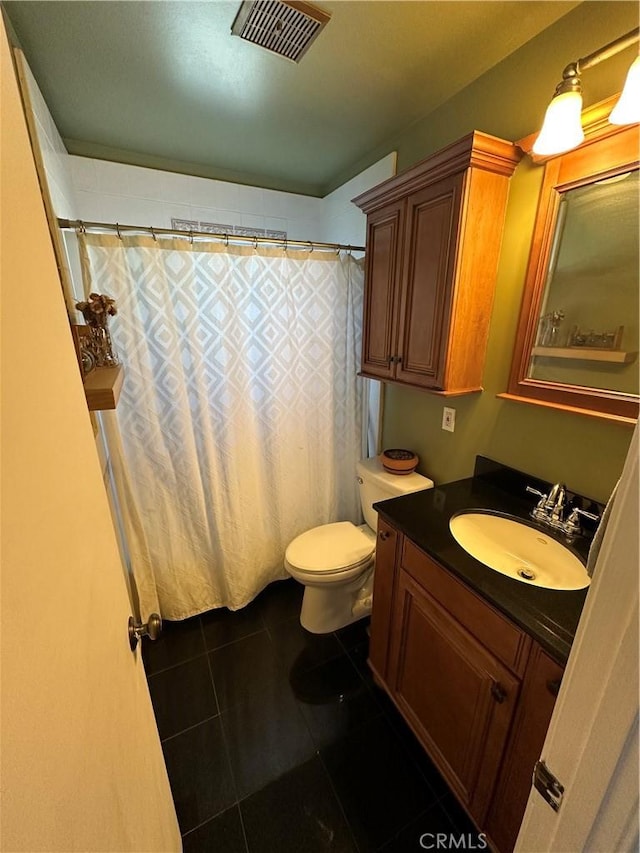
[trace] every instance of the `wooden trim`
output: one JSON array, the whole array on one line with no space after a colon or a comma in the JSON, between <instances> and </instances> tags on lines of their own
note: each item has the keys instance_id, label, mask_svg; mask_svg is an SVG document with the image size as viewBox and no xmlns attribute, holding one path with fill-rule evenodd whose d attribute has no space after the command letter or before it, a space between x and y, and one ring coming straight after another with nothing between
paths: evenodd
<instances>
[{"instance_id":1,"label":"wooden trim","mask_svg":"<svg viewBox=\"0 0 640 853\"><path fill-rule=\"evenodd\" d=\"M601 349L585 347L542 347L534 346L532 349L532 355L541 357L593 361L624 364L633 362L637 358L638 352L627 352L619 350L609 349Z\"/></svg>"},{"instance_id":2,"label":"wooden trim","mask_svg":"<svg viewBox=\"0 0 640 853\"><path fill-rule=\"evenodd\" d=\"M593 409L586 408L553 402L546 400L504 392L496 395L496 397L521 403L526 403L568 412L575 414L607 420L630 426L635 426L637 419L637 414L629 417Z\"/></svg>"},{"instance_id":3,"label":"wooden trim","mask_svg":"<svg viewBox=\"0 0 640 853\"><path fill-rule=\"evenodd\" d=\"M402 387L408 387L429 394L442 397L451 397L464 396L468 394L483 392L484 386L478 386L461 389L456 389L450 391L426 387L423 385L416 384L403 380L402 381L391 378L384 378L371 372L362 370L357 373L359 377L376 380L386 384L396 385Z\"/></svg>"},{"instance_id":4,"label":"wooden trim","mask_svg":"<svg viewBox=\"0 0 640 853\"><path fill-rule=\"evenodd\" d=\"M351 200L363 211L368 214L380 207L402 198L429 185L473 166L477 168L510 177L522 156L520 149L514 144L475 130L461 139L436 152L413 167L394 177L390 178Z\"/></svg>"},{"instance_id":5,"label":"wooden trim","mask_svg":"<svg viewBox=\"0 0 640 853\"><path fill-rule=\"evenodd\" d=\"M549 263L562 193L587 184L598 178L610 177L639 167L638 153L640 137L638 126L628 126L604 133L566 154L551 159L546 162L525 282L509 380L505 397L523 402L527 401L564 410L611 418L625 422L633 422L638 416L638 397L607 390L540 381L529 378L529 364L534 345Z\"/></svg>"}]
</instances>

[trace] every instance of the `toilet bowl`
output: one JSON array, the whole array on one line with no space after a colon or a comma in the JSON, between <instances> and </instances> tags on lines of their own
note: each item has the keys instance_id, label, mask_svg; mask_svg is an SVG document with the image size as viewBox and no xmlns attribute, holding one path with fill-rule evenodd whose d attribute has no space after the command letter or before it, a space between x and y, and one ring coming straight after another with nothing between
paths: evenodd
<instances>
[{"instance_id":1,"label":"toilet bowl","mask_svg":"<svg viewBox=\"0 0 640 853\"><path fill-rule=\"evenodd\" d=\"M300 621L303 627L313 633L330 633L370 614L372 604L376 538L377 516L372 503L389 498L433 487L433 481L419 474L399 475L386 472L376 456L357 463L357 478L365 523L358 526L349 521L337 522L315 527L301 534L290 543L285 553L284 566L290 575L305 586Z\"/></svg>"}]
</instances>

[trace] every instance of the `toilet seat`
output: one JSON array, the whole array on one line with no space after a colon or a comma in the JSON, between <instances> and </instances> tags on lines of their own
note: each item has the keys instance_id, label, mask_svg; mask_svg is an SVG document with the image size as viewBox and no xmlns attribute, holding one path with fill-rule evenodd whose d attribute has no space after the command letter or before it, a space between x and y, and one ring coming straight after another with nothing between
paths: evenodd
<instances>
[{"instance_id":1,"label":"toilet seat","mask_svg":"<svg viewBox=\"0 0 640 853\"><path fill-rule=\"evenodd\" d=\"M349 522L337 522L316 527L301 534L290 543L285 554L285 560L294 570L312 576L334 574L354 570L369 563L375 550L375 538L370 530L368 536L362 529Z\"/></svg>"}]
</instances>

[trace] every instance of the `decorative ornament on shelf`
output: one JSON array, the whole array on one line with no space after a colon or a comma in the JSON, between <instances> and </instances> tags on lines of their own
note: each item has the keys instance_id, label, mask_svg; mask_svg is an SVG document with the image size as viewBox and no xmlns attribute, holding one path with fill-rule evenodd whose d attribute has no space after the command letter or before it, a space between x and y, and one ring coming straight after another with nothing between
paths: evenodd
<instances>
[{"instance_id":1,"label":"decorative ornament on shelf","mask_svg":"<svg viewBox=\"0 0 640 853\"><path fill-rule=\"evenodd\" d=\"M108 317L117 315L117 310L115 300L104 294L91 293L86 301L78 302L75 306L82 314L90 330L90 346L97 367L113 367L119 364L119 360L113 349L108 326Z\"/></svg>"},{"instance_id":2,"label":"decorative ornament on shelf","mask_svg":"<svg viewBox=\"0 0 640 853\"><path fill-rule=\"evenodd\" d=\"M418 456L410 450L402 449L389 449L383 451L380 458L384 469L390 473L404 475L412 473L416 468L419 462Z\"/></svg>"}]
</instances>

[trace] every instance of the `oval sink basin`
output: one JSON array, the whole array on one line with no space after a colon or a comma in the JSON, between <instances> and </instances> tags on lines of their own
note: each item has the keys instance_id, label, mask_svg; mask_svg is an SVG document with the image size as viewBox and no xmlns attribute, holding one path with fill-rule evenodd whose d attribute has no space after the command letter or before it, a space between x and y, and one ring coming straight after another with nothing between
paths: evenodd
<instances>
[{"instance_id":1,"label":"oval sink basin","mask_svg":"<svg viewBox=\"0 0 640 853\"><path fill-rule=\"evenodd\" d=\"M539 530L513 519L485 513L470 512L455 516L450 522L450 529L454 537L464 550L488 567L518 581L540 587L559 590L575 590L585 588L590 584L590 578L584 566L574 554L557 541Z\"/></svg>"}]
</instances>

